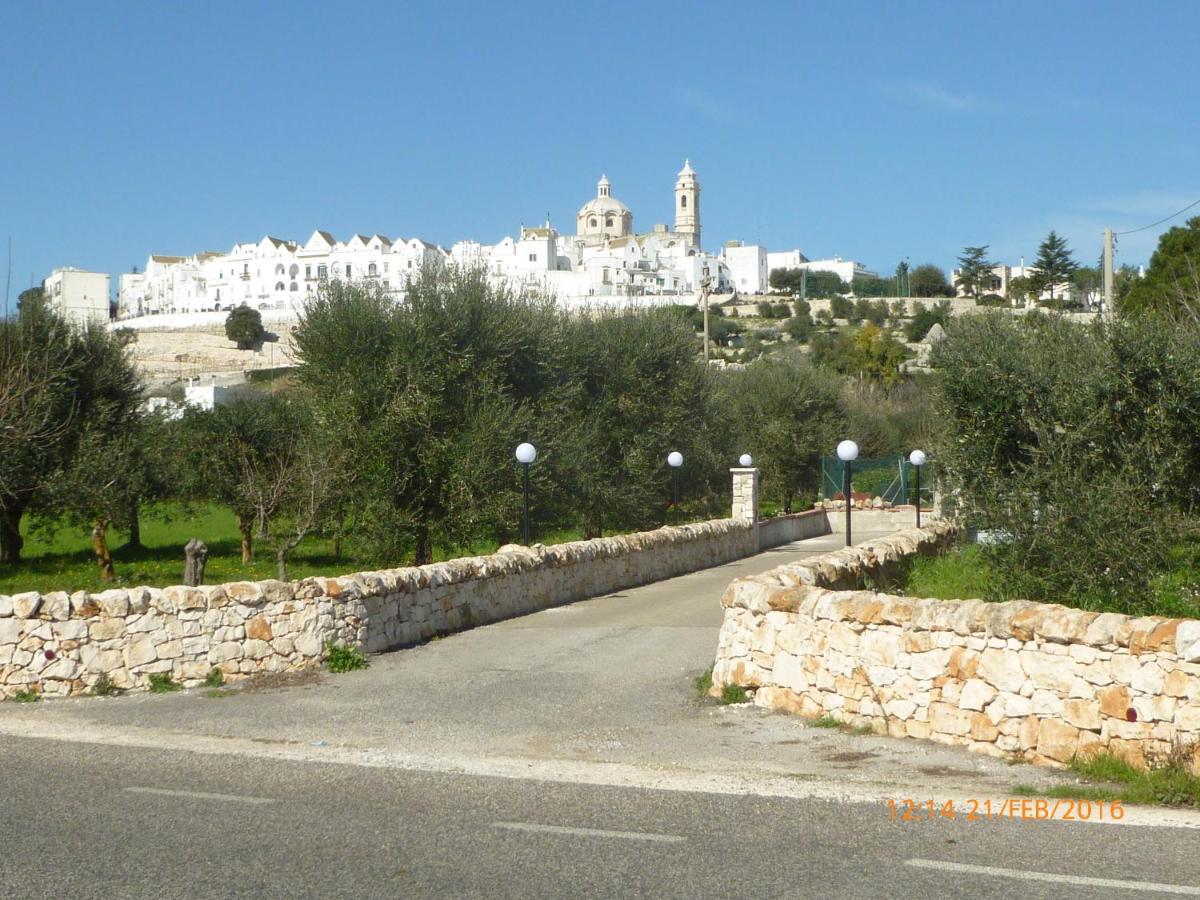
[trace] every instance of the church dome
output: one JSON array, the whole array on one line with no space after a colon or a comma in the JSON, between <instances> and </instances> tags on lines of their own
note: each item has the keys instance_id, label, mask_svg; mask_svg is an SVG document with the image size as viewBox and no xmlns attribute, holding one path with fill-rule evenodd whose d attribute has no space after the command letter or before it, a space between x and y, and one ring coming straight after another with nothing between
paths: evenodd
<instances>
[{"instance_id":1,"label":"church dome","mask_svg":"<svg viewBox=\"0 0 1200 900\"><path fill-rule=\"evenodd\" d=\"M622 202L611 196L611 184L606 176L602 176L597 185L597 195L582 206L577 214L577 232L579 236L592 241L600 241L628 236L633 232L633 218L631 210Z\"/></svg>"},{"instance_id":2,"label":"church dome","mask_svg":"<svg viewBox=\"0 0 1200 900\"><path fill-rule=\"evenodd\" d=\"M591 213L603 214L608 213L624 214L632 212L623 202L610 196L593 198L580 208L578 215L582 216Z\"/></svg>"}]
</instances>

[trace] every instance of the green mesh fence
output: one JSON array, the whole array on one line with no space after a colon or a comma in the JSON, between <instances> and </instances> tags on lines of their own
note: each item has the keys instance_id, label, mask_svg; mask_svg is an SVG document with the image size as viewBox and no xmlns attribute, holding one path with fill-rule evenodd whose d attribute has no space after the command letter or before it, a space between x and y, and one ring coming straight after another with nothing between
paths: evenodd
<instances>
[{"instance_id":1,"label":"green mesh fence","mask_svg":"<svg viewBox=\"0 0 1200 900\"><path fill-rule=\"evenodd\" d=\"M914 468L903 455L897 454L883 458L854 460L852 471L852 491L856 494L866 494L873 498L879 496L885 501L898 505L914 503ZM836 457L823 457L821 463L822 496L826 499L833 499L843 493L844 463ZM933 484L926 470L922 476L921 492L923 500L928 503L931 498Z\"/></svg>"}]
</instances>

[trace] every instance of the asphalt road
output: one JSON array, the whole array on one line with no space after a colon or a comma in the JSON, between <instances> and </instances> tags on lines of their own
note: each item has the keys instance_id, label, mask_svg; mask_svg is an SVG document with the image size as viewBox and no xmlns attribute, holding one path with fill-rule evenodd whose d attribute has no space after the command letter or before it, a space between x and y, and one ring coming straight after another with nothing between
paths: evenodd
<instances>
[{"instance_id":1,"label":"asphalt road","mask_svg":"<svg viewBox=\"0 0 1200 900\"><path fill-rule=\"evenodd\" d=\"M9 738L3 746L5 802L0 807L0 893L7 897L139 898L212 897L834 897L1118 897L1163 895L1150 885L1200 886L1196 832L1190 830L1009 821L895 823L884 804L636 789L120 748ZM1063 882L1064 877L1112 880L1121 886ZM1051 880L1031 880L996 873L997 869ZM978 870L948 870L945 865L982 867Z\"/></svg>"}]
</instances>

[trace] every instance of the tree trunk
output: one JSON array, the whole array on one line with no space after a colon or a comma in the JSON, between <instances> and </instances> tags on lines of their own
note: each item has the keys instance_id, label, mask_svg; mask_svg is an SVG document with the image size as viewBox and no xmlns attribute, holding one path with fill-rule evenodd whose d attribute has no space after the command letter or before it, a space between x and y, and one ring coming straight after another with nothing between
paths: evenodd
<instances>
[{"instance_id":1,"label":"tree trunk","mask_svg":"<svg viewBox=\"0 0 1200 900\"><path fill-rule=\"evenodd\" d=\"M414 564L418 566L432 563L432 547L430 531L427 525L422 525L417 528L416 537L416 544Z\"/></svg>"},{"instance_id":2,"label":"tree trunk","mask_svg":"<svg viewBox=\"0 0 1200 900\"><path fill-rule=\"evenodd\" d=\"M142 544L140 538L140 527L139 504L136 497L130 499L130 520L128 546L137 549L142 549Z\"/></svg>"},{"instance_id":3,"label":"tree trunk","mask_svg":"<svg viewBox=\"0 0 1200 900\"><path fill-rule=\"evenodd\" d=\"M288 576L286 558L287 550L286 545L281 545L277 550L276 554L277 558L277 576L279 581L286 582L289 580Z\"/></svg>"},{"instance_id":4,"label":"tree trunk","mask_svg":"<svg viewBox=\"0 0 1200 900\"><path fill-rule=\"evenodd\" d=\"M252 553L251 534L253 523L251 518L238 515L238 523L241 540L242 564L246 565L250 564L252 560Z\"/></svg>"},{"instance_id":5,"label":"tree trunk","mask_svg":"<svg viewBox=\"0 0 1200 900\"><path fill-rule=\"evenodd\" d=\"M100 579L104 582L110 582L114 580L115 574L107 540L107 530L109 526L108 518L100 517L95 522L92 531L92 543L100 573Z\"/></svg>"},{"instance_id":6,"label":"tree trunk","mask_svg":"<svg viewBox=\"0 0 1200 900\"><path fill-rule=\"evenodd\" d=\"M203 584L204 573L208 552L207 546L197 538L192 538L185 546L185 562L184 584L195 587Z\"/></svg>"},{"instance_id":7,"label":"tree trunk","mask_svg":"<svg viewBox=\"0 0 1200 900\"><path fill-rule=\"evenodd\" d=\"M258 514L257 531L257 537L260 539L265 539L269 537L267 517L261 509Z\"/></svg>"},{"instance_id":8,"label":"tree trunk","mask_svg":"<svg viewBox=\"0 0 1200 900\"><path fill-rule=\"evenodd\" d=\"M335 560L341 560L342 544L342 536L344 525L344 511L340 509L336 512L335 521L335 527L332 539L332 555Z\"/></svg>"},{"instance_id":9,"label":"tree trunk","mask_svg":"<svg viewBox=\"0 0 1200 900\"><path fill-rule=\"evenodd\" d=\"M20 562L22 548L24 541L20 533L20 523L24 509L24 504L13 504L0 511L0 563L14 564Z\"/></svg>"}]
</instances>

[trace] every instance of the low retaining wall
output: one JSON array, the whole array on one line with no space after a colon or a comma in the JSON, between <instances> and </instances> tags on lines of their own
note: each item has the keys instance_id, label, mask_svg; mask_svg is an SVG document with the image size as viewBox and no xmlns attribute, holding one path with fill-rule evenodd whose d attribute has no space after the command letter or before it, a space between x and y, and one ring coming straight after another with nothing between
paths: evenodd
<instances>
[{"instance_id":1,"label":"low retaining wall","mask_svg":"<svg viewBox=\"0 0 1200 900\"><path fill-rule=\"evenodd\" d=\"M831 533L831 524L828 516L821 510L808 510L803 512L784 515L759 520L759 549L766 549L797 541Z\"/></svg>"},{"instance_id":2,"label":"low retaining wall","mask_svg":"<svg viewBox=\"0 0 1200 900\"><path fill-rule=\"evenodd\" d=\"M732 583L723 596L725 615L713 676L714 691L733 683L753 690L755 704L815 718L827 715L889 735L927 738L992 755L1061 766L1078 754L1106 750L1144 767L1148 758L1200 740L1200 621L1104 614L1024 601L990 604L979 600L941 601L850 590L865 574L879 580L908 555L935 549L952 535L951 526L938 523Z\"/></svg>"},{"instance_id":3,"label":"low retaining wall","mask_svg":"<svg viewBox=\"0 0 1200 900\"><path fill-rule=\"evenodd\" d=\"M86 692L105 674L117 688L147 688L150 673L168 673L184 686L196 686L216 667L230 678L298 670L319 664L327 640L376 651L417 643L430 637L705 568L758 553L760 537L752 523L729 519L546 547L505 547L495 554L424 566L292 582L240 582L213 586L117 589L97 593L27 593L0 597L0 696L27 690L62 696ZM782 535L829 531L822 512L790 516L773 528Z\"/></svg>"}]
</instances>

